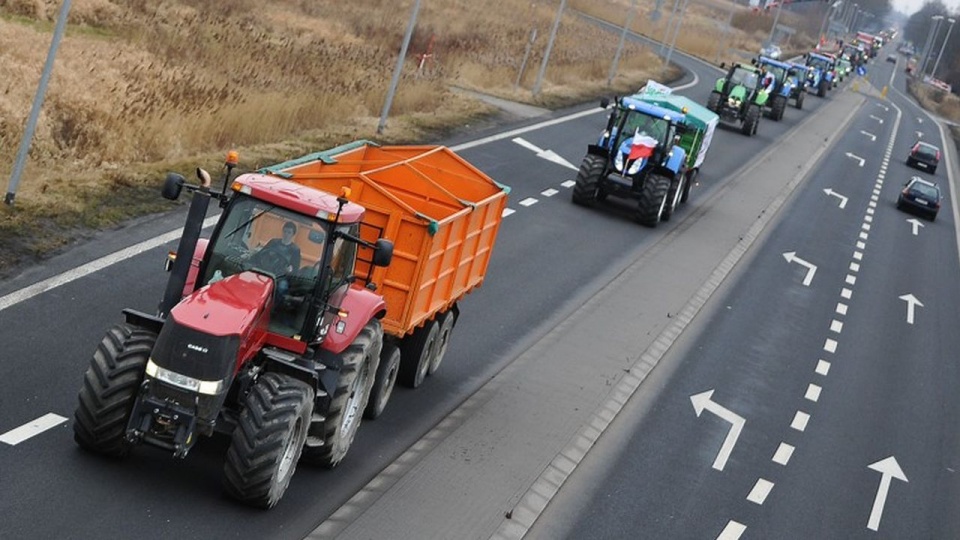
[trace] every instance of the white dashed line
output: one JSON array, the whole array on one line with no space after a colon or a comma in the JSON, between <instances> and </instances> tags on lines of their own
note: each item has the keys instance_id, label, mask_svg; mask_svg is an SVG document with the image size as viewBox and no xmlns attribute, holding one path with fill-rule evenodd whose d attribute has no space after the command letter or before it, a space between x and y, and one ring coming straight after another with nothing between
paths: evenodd
<instances>
[{"instance_id":1,"label":"white dashed line","mask_svg":"<svg viewBox=\"0 0 960 540\"><path fill-rule=\"evenodd\" d=\"M830 330L835 333L839 333L841 332L843 327L843 323L837 320L833 320L831 324Z\"/></svg>"},{"instance_id":2,"label":"white dashed line","mask_svg":"<svg viewBox=\"0 0 960 540\"><path fill-rule=\"evenodd\" d=\"M738 540L746 529L746 526L738 522L732 520L731 519L717 538L717 540Z\"/></svg>"},{"instance_id":3,"label":"white dashed line","mask_svg":"<svg viewBox=\"0 0 960 540\"><path fill-rule=\"evenodd\" d=\"M504 208L504 210L502 212L502 217L506 217L516 212L515 211L515 210L508 208Z\"/></svg>"},{"instance_id":4,"label":"white dashed line","mask_svg":"<svg viewBox=\"0 0 960 540\"><path fill-rule=\"evenodd\" d=\"M814 384L810 384L805 394L805 399L816 403L819 399L822 389L820 386Z\"/></svg>"},{"instance_id":5,"label":"white dashed line","mask_svg":"<svg viewBox=\"0 0 960 540\"><path fill-rule=\"evenodd\" d=\"M828 352L835 353L838 345L837 341L828 338L825 342L823 349Z\"/></svg>"},{"instance_id":6,"label":"white dashed line","mask_svg":"<svg viewBox=\"0 0 960 540\"><path fill-rule=\"evenodd\" d=\"M766 479L759 478L747 498L751 502L762 505L774 486L774 484Z\"/></svg>"},{"instance_id":7,"label":"white dashed line","mask_svg":"<svg viewBox=\"0 0 960 540\"><path fill-rule=\"evenodd\" d=\"M797 411L796 415L791 423L790 427L798 431L803 432L806 428L810 418L809 414L802 411Z\"/></svg>"},{"instance_id":8,"label":"white dashed line","mask_svg":"<svg viewBox=\"0 0 960 540\"><path fill-rule=\"evenodd\" d=\"M862 240L867 240L869 235L869 234L865 232L861 232L859 236Z\"/></svg>"},{"instance_id":9,"label":"white dashed line","mask_svg":"<svg viewBox=\"0 0 960 540\"><path fill-rule=\"evenodd\" d=\"M542 195L546 197L550 197L558 193L559 193L559 191L551 188L541 192L541 196Z\"/></svg>"},{"instance_id":10,"label":"white dashed line","mask_svg":"<svg viewBox=\"0 0 960 540\"><path fill-rule=\"evenodd\" d=\"M860 268L860 264L859 264L855 262L851 262L849 268L850 272L859 272Z\"/></svg>"},{"instance_id":11,"label":"white dashed line","mask_svg":"<svg viewBox=\"0 0 960 540\"><path fill-rule=\"evenodd\" d=\"M836 307L836 313L842 315L846 315L848 308L847 304L842 303L838 303Z\"/></svg>"},{"instance_id":12,"label":"white dashed line","mask_svg":"<svg viewBox=\"0 0 960 540\"><path fill-rule=\"evenodd\" d=\"M865 249L866 245L865 242L861 241L858 241L856 245L858 249Z\"/></svg>"},{"instance_id":13,"label":"white dashed line","mask_svg":"<svg viewBox=\"0 0 960 540\"><path fill-rule=\"evenodd\" d=\"M58 415L53 413L49 413L28 423L0 435L0 442L13 446L67 421L67 418Z\"/></svg>"},{"instance_id":14,"label":"white dashed line","mask_svg":"<svg viewBox=\"0 0 960 540\"><path fill-rule=\"evenodd\" d=\"M529 207L537 203L539 201L535 198L529 197L520 201L518 204L525 207Z\"/></svg>"},{"instance_id":15,"label":"white dashed line","mask_svg":"<svg viewBox=\"0 0 960 540\"><path fill-rule=\"evenodd\" d=\"M845 282L849 285L855 285L856 281L856 277L852 275L847 275L845 279Z\"/></svg>"},{"instance_id":16,"label":"white dashed line","mask_svg":"<svg viewBox=\"0 0 960 540\"><path fill-rule=\"evenodd\" d=\"M873 221L873 217L869 215L867 215L864 217L864 221L868 223L870 223Z\"/></svg>"},{"instance_id":17,"label":"white dashed line","mask_svg":"<svg viewBox=\"0 0 960 540\"><path fill-rule=\"evenodd\" d=\"M846 299L851 299L852 295L852 290L845 288L844 287L841 291L841 296Z\"/></svg>"},{"instance_id":18,"label":"white dashed line","mask_svg":"<svg viewBox=\"0 0 960 540\"><path fill-rule=\"evenodd\" d=\"M791 458L795 448L787 443L781 442L779 446L772 459L774 462L784 466L788 463Z\"/></svg>"},{"instance_id":19,"label":"white dashed line","mask_svg":"<svg viewBox=\"0 0 960 540\"><path fill-rule=\"evenodd\" d=\"M570 188L572 187L577 183L573 180L569 180L561 183L560 185L565 188Z\"/></svg>"},{"instance_id":20,"label":"white dashed line","mask_svg":"<svg viewBox=\"0 0 960 540\"><path fill-rule=\"evenodd\" d=\"M830 362L820 359L815 370L817 374L823 376L827 376L829 372L831 366Z\"/></svg>"},{"instance_id":21,"label":"white dashed line","mask_svg":"<svg viewBox=\"0 0 960 540\"><path fill-rule=\"evenodd\" d=\"M858 251L859 252L854 252L853 257L854 259L859 261L862 260L863 256L863 253ZM870 226L868 225L867 225L868 227Z\"/></svg>"}]
</instances>

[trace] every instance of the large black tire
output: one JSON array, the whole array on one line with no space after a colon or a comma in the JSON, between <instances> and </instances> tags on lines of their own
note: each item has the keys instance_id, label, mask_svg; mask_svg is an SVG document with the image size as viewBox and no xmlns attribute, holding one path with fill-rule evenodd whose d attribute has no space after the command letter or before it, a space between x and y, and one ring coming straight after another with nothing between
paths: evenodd
<instances>
[{"instance_id":1,"label":"large black tire","mask_svg":"<svg viewBox=\"0 0 960 540\"><path fill-rule=\"evenodd\" d=\"M687 176L686 181L683 188L680 201L684 204L689 198L691 187L696 184L696 180L698 176L699 172L699 168L694 168L688 170L686 174Z\"/></svg>"},{"instance_id":2,"label":"large black tire","mask_svg":"<svg viewBox=\"0 0 960 540\"><path fill-rule=\"evenodd\" d=\"M667 205L667 197L670 186L670 178L658 175L652 174L647 177L644 183L636 209L635 220L641 224L650 227L656 227L661 220L664 210Z\"/></svg>"},{"instance_id":3,"label":"large black tire","mask_svg":"<svg viewBox=\"0 0 960 540\"><path fill-rule=\"evenodd\" d=\"M601 198L600 189L600 178L606 165L606 160L599 156L588 154L583 160L577 174L576 183L572 192L572 201L576 204L586 206L592 206L595 202Z\"/></svg>"},{"instance_id":4,"label":"large black tire","mask_svg":"<svg viewBox=\"0 0 960 540\"><path fill-rule=\"evenodd\" d=\"M364 418L373 420L379 417L385 408L395 386L401 358L399 347L393 343L388 342L383 344L380 355L380 359L377 369L374 383L368 403L364 413Z\"/></svg>"},{"instance_id":5,"label":"large black tire","mask_svg":"<svg viewBox=\"0 0 960 540\"><path fill-rule=\"evenodd\" d=\"M782 95L778 95L773 97L772 109L773 113L773 118L775 121L779 121L783 118L784 114L787 104L788 98Z\"/></svg>"},{"instance_id":6,"label":"large black tire","mask_svg":"<svg viewBox=\"0 0 960 540\"><path fill-rule=\"evenodd\" d=\"M125 439L126 428L141 385L148 360L157 338L156 333L127 324L117 324L109 330L102 339L85 374L83 385L79 393L79 404L75 412L74 438L78 445L87 450L114 457L124 457L129 453L131 446Z\"/></svg>"},{"instance_id":7,"label":"large black tire","mask_svg":"<svg viewBox=\"0 0 960 540\"><path fill-rule=\"evenodd\" d=\"M805 94L806 94L805 90L801 90L797 97L795 102L795 106L798 110L802 108Z\"/></svg>"},{"instance_id":8,"label":"large black tire","mask_svg":"<svg viewBox=\"0 0 960 540\"><path fill-rule=\"evenodd\" d=\"M436 349L432 357L428 370L428 375L434 374L441 364L448 348L449 342L456 320L456 311L451 309L437 316L438 322L438 334L437 338Z\"/></svg>"},{"instance_id":9,"label":"large black tire","mask_svg":"<svg viewBox=\"0 0 960 540\"><path fill-rule=\"evenodd\" d=\"M669 221L672 216L681 202L683 192L685 188L686 180L686 175L681 173L675 175L670 184L667 197L667 203L661 217L661 221Z\"/></svg>"},{"instance_id":10,"label":"large black tire","mask_svg":"<svg viewBox=\"0 0 960 540\"><path fill-rule=\"evenodd\" d=\"M416 329L412 334L405 337L401 342L401 362L399 374L399 382L410 388L417 388L422 384L429 370L438 343L439 329L438 321L432 320L426 322L423 326Z\"/></svg>"},{"instance_id":11,"label":"large black tire","mask_svg":"<svg viewBox=\"0 0 960 540\"><path fill-rule=\"evenodd\" d=\"M821 79L821 80L818 86L817 93L818 97L825 97L826 93L827 93L828 83L825 79Z\"/></svg>"},{"instance_id":12,"label":"large black tire","mask_svg":"<svg viewBox=\"0 0 960 540\"><path fill-rule=\"evenodd\" d=\"M719 105L722 98L723 97L721 93L715 90L711 92L708 98L706 106L708 110L715 112L719 111Z\"/></svg>"},{"instance_id":13,"label":"large black tire","mask_svg":"<svg viewBox=\"0 0 960 540\"><path fill-rule=\"evenodd\" d=\"M759 122L761 109L758 105L752 104L749 105L745 114L744 121L741 130L744 135L751 136L757 132L757 126Z\"/></svg>"},{"instance_id":14,"label":"large black tire","mask_svg":"<svg viewBox=\"0 0 960 540\"><path fill-rule=\"evenodd\" d=\"M226 456L224 468L223 485L229 495L249 505L264 508L273 508L287 490L306 440L314 405L314 391L304 383L287 375L272 372L263 374L245 397L243 410L239 416Z\"/></svg>"},{"instance_id":15,"label":"large black tire","mask_svg":"<svg viewBox=\"0 0 960 540\"><path fill-rule=\"evenodd\" d=\"M383 331L379 319L372 319L361 331L350 345L341 354L342 365L337 383L337 387L325 415L314 415L311 423L307 441L303 451L303 458L306 462L330 468L336 467L346 455L355 437L371 394L383 344Z\"/></svg>"}]
</instances>

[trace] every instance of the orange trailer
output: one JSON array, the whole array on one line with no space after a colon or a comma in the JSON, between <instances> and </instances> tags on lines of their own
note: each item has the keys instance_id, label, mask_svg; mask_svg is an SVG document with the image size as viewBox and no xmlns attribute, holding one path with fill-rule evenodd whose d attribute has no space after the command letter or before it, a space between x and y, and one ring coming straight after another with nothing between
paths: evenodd
<instances>
[{"instance_id":1,"label":"orange trailer","mask_svg":"<svg viewBox=\"0 0 960 540\"><path fill-rule=\"evenodd\" d=\"M329 193L340 193L347 187L347 199L366 208L360 237L372 242L381 236L394 242L393 262L387 267L370 267L371 257L361 252L358 259L356 275L367 276L387 303L387 313L382 322L385 333L401 338L454 307L455 303L483 282L506 203L509 188L496 182L445 146L379 146L367 140L350 144L265 168L260 171Z\"/></svg>"}]
</instances>

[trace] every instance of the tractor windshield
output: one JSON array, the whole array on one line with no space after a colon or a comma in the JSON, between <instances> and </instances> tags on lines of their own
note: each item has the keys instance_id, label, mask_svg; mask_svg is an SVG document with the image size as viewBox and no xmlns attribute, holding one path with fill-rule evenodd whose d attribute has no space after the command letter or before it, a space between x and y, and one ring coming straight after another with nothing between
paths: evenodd
<instances>
[{"instance_id":1,"label":"tractor windshield","mask_svg":"<svg viewBox=\"0 0 960 540\"><path fill-rule=\"evenodd\" d=\"M781 81L785 80L785 69L779 66L767 64L764 67L767 71L773 75L777 81Z\"/></svg>"},{"instance_id":2,"label":"tractor windshield","mask_svg":"<svg viewBox=\"0 0 960 540\"><path fill-rule=\"evenodd\" d=\"M816 58L811 58L808 65L812 66L821 70L822 71L827 71L831 69L830 63L824 59Z\"/></svg>"},{"instance_id":3,"label":"tractor windshield","mask_svg":"<svg viewBox=\"0 0 960 540\"><path fill-rule=\"evenodd\" d=\"M623 142L637 134L646 135L655 139L660 144L662 144L669 129L669 124L667 120L649 115L641 112L627 109L619 136L616 142L615 148L620 148Z\"/></svg>"},{"instance_id":4,"label":"tractor windshield","mask_svg":"<svg viewBox=\"0 0 960 540\"><path fill-rule=\"evenodd\" d=\"M758 79L758 74L754 71L738 67L731 73L730 82L734 85L742 85L750 89L754 89L757 87Z\"/></svg>"}]
</instances>

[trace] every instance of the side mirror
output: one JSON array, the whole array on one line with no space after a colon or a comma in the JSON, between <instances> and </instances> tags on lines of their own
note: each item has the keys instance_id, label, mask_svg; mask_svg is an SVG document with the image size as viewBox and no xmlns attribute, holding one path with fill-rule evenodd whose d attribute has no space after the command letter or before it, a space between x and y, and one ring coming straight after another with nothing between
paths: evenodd
<instances>
[{"instance_id":1,"label":"side mirror","mask_svg":"<svg viewBox=\"0 0 960 540\"><path fill-rule=\"evenodd\" d=\"M326 235L322 232L317 230L310 230L308 236L308 240L312 243L320 245L323 244Z\"/></svg>"},{"instance_id":2,"label":"side mirror","mask_svg":"<svg viewBox=\"0 0 960 540\"><path fill-rule=\"evenodd\" d=\"M171 200L177 200L182 190L185 180L182 175L175 173L167 173L161 193L164 198Z\"/></svg>"},{"instance_id":3,"label":"side mirror","mask_svg":"<svg viewBox=\"0 0 960 540\"><path fill-rule=\"evenodd\" d=\"M600 101L600 108L605 109L609 106L610 102L609 98L605 97L602 97Z\"/></svg>"},{"instance_id":4,"label":"side mirror","mask_svg":"<svg viewBox=\"0 0 960 540\"><path fill-rule=\"evenodd\" d=\"M375 244L372 263L374 266L383 267L389 266L392 260L394 245L390 240L384 239L378 239Z\"/></svg>"}]
</instances>

